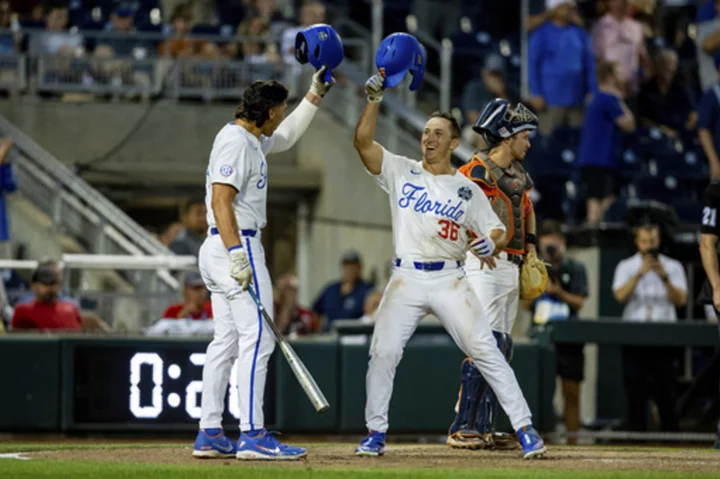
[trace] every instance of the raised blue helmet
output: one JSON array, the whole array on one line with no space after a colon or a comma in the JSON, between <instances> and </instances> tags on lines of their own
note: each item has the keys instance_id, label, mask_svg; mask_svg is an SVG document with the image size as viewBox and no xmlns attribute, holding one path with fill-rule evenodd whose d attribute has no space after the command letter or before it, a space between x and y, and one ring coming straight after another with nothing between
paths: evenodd
<instances>
[{"instance_id":1,"label":"raised blue helmet","mask_svg":"<svg viewBox=\"0 0 720 479\"><path fill-rule=\"evenodd\" d=\"M496 146L501 141L525 130L536 130L538 126L538 120L537 116L521 103L516 104L515 109L511 109L510 103L506 100L500 98L496 98L487 104L480 114L473 127L474 131L481 135L486 142L491 147Z\"/></svg>"},{"instance_id":2,"label":"raised blue helmet","mask_svg":"<svg viewBox=\"0 0 720 479\"><path fill-rule=\"evenodd\" d=\"M324 82L330 82L332 78L332 71L341 63L344 58L344 50L341 38L332 26L324 24L316 24L302 30L296 35L295 46L295 57L302 64L311 63L317 70L326 65L327 69L324 76Z\"/></svg>"},{"instance_id":3,"label":"raised blue helmet","mask_svg":"<svg viewBox=\"0 0 720 479\"><path fill-rule=\"evenodd\" d=\"M385 38L381 43L376 54L376 65L378 69L384 72L385 80L383 84L384 88L390 88L401 83L406 73L410 72L413 77L410 87L411 92L417 90L421 85L425 70L426 62L426 51L423 45L412 35L405 33L394 33Z\"/></svg>"}]
</instances>

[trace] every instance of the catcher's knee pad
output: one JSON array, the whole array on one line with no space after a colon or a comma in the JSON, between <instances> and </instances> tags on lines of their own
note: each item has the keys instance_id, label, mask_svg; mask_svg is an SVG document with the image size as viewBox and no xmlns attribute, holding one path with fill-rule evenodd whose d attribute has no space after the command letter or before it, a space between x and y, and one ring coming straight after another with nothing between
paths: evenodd
<instances>
[{"instance_id":1,"label":"catcher's knee pad","mask_svg":"<svg viewBox=\"0 0 720 479\"><path fill-rule=\"evenodd\" d=\"M450 428L449 435L459 431L469 429L475 421L477 414L477 410L481 384L484 383L484 379L469 357L462 362L461 372L462 371L461 383L456 411L456 417Z\"/></svg>"}]
</instances>

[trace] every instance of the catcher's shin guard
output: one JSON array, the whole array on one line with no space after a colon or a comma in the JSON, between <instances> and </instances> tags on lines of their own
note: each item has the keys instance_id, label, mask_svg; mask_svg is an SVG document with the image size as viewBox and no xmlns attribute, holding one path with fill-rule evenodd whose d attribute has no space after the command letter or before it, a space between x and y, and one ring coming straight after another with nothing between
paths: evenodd
<instances>
[{"instance_id":1,"label":"catcher's shin guard","mask_svg":"<svg viewBox=\"0 0 720 479\"><path fill-rule=\"evenodd\" d=\"M487 443L483 437L471 428L477 415L477 402L479 398L480 392L478 388L482 377L470 358L466 358L462 364L462 380L458 400L456 407L456 416L454 421L451 425L448 433L447 444L453 448L470 449L482 449L486 447Z\"/></svg>"},{"instance_id":2,"label":"catcher's shin guard","mask_svg":"<svg viewBox=\"0 0 720 479\"><path fill-rule=\"evenodd\" d=\"M483 392L479 402L478 414L475 429L482 434L491 434L495 432L498 401L494 392L482 376L479 390ZM511 360L513 351L513 344L511 335L493 331L498 347L508 362Z\"/></svg>"},{"instance_id":3,"label":"catcher's shin guard","mask_svg":"<svg viewBox=\"0 0 720 479\"><path fill-rule=\"evenodd\" d=\"M475 421L480 393L479 386L484 380L470 358L466 358L462 364L462 377L457 406L456 407L456 417L449 430L450 435L458 431L470 429Z\"/></svg>"}]
</instances>

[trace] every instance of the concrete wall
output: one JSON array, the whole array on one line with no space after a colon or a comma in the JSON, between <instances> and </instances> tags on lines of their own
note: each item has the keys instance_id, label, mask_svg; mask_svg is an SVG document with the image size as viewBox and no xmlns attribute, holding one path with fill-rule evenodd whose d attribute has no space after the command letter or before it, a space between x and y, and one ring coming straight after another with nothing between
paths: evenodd
<instances>
[{"instance_id":1,"label":"concrete wall","mask_svg":"<svg viewBox=\"0 0 720 479\"><path fill-rule=\"evenodd\" d=\"M300 235L298 257L299 264L298 271L303 271L301 265L305 261L309 270L305 278L301 278L301 300L308 304L328 281L339 277L339 259L346 249L356 249L363 256L365 277L374 269L378 272L379 287L383 287L393 253L389 203L388 196L365 170L352 144L352 134L325 111L320 111L309 129L297 145L297 163L300 168L316 169L323 172L320 194L309 210L310 218L307 222L301 217L299 227Z\"/></svg>"},{"instance_id":2,"label":"concrete wall","mask_svg":"<svg viewBox=\"0 0 720 479\"><path fill-rule=\"evenodd\" d=\"M88 162L104 155L120 141L138 122L148 110L148 105L124 103L98 103L74 104L55 101L41 101L30 98L0 101L0 114L30 135L41 145L66 164ZM231 103L202 105L185 104L163 101L153 106L144 124L113 157L113 162L126 162L151 161L170 165L177 162L206 164L214 137L225 122L234 119L235 105ZM290 161L291 156L277 155L275 161Z\"/></svg>"}]
</instances>

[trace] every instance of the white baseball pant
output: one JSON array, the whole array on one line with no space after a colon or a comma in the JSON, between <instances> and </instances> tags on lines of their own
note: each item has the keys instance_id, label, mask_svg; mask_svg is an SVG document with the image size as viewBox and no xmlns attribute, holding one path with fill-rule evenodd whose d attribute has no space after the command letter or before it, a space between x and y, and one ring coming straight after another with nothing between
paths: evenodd
<instances>
[{"instance_id":1,"label":"white baseball pant","mask_svg":"<svg viewBox=\"0 0 720 479\"><path fill-rule=\"evenodd\" d=\"M229 274L229 255L218 234L208 236L200 249L199 262L201 274L210 292L214 319L214 337L208 347L203 372L203 384L200 429L221 428L225 396L232 367L237 358L237 383L241 430L246 431L264 428L263 400L269 359L275 347L274 337L263 322L263 317L248 293L241 291L237 283ZM253 286L270 316L274 318L271 280L265 264L265 254L259 236L243 236L242 241L253 270Z\"/></svg>"},{"instance_id":2,"label":"white baseball pant","mask_svg":"<svg viewBox=\"0 0 720 479\"><path fill-rule=\"evenodd\" d=\"M419 322L429 311L434 313L463 352L470 357L496 393L500 403L515 429L531 424L531 413L513 371L498 348L488 322L484 318L482 307L463 270L457 268L456 262L446 262L445 269L438 271L414 270L412 261L408 261L410 270L403 266L406 262L395 268L378 309L370 351L370 358L366 381L367 398L365 414L368 429L385 433L388 428L388 412L396 369L401 359L405 345L414 332Z\"/></svg>"},{"instance_id":3,"label":"white baseball pant","mask_svg":"<svg viewBox=\"0 0 720 479\"><path fill-rule=\"evenodd\" d=\"M519 269L517 265L505 259L496 259L496 269L490 270L486 265L482 270L468 267L467 272L468 280L479 299L484 311L484 317L489 323L492 330L500 333L511 334L518 309L519 297Z\"/></svg>"}]
</instances>

